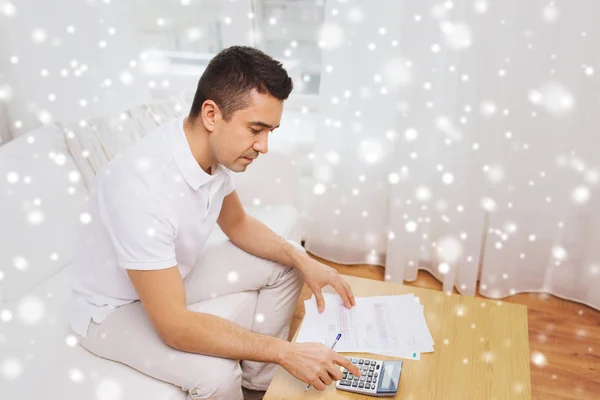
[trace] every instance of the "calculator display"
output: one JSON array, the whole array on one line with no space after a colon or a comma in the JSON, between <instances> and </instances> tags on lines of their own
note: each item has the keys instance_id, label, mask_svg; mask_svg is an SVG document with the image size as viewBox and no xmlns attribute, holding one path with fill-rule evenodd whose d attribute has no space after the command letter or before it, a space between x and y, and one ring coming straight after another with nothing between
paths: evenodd
<instances>
[{"instance_id":1,"label":"calculator display","mask_svg":"<svg viewBox=\"0 0 600 400\"><path fill-rule=\"evenodd\" d=\"M382 366L382 372L379 384L379 390L383 392L388 392L397 391L399 383L400 372L402 364L394 362L384 362Z\"/></svg>"}]
</instances>

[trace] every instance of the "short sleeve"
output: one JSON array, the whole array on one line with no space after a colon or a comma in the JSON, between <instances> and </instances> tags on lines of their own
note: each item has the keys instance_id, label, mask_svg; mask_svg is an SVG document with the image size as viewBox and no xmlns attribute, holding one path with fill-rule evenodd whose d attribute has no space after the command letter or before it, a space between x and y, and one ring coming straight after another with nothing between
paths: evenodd
<instances>
[{"instance_id":1,"label":"short sleeve","mask_svg":"<svg viewBox=\"0 0 600 400\"><path fill-rule=\"evenodd\" d=\"M176 229L167 206L152 196L136 193L132 190L110 191L99 187L97 195L99 213L103 224L109 235L117 256L119 266L126 269L143 270L156 270L169 268L177 265L174 242Z\"/></svg>"},{"instance_id":2,"label":"short sleeve","mask_svg":"<svg viewBox=\"0 0 600 400\"><path fill-rule=\"evenodd\" d=\"M224 186L224 196L226 196L230 194L234 191L235 187L235 184L233 178L231 174L229 174L226 176L226 180Z\"/></svg>"}]
</instances>

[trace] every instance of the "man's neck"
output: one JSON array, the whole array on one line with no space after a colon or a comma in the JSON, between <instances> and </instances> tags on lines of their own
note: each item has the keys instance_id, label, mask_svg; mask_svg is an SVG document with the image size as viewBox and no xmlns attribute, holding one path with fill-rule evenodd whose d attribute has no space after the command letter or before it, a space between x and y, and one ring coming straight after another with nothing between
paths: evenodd
<instances>
[{"instance_id":1,"label":"man's neck","mask_svg":"<svg viewBox=\"0 0 600 400\"><path fill-rule=\"evenodd\" d=\"M210 175L212 174L213 167L216 167L217 163L210 151L209 138L209 133L200 123L193 124L186 116L183 126L186 138L194 158L205 172Z\"/></svg>"}]
</instances>

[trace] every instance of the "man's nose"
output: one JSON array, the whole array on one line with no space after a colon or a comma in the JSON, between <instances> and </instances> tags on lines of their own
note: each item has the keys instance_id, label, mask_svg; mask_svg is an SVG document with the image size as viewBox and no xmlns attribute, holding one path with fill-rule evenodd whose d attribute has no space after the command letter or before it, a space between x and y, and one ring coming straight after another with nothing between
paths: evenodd
<instances>
[{"instance_id":1,"label":"man's nose","mask_svg":"<svg viewBox=\"0 0 600 400\"><path fill-rule=\"evenodd\" d=\"M268 136L266 135L254 143L253 149L258 152L262 154L266 154L268 151Z\"/></svg>"}]
</instances>

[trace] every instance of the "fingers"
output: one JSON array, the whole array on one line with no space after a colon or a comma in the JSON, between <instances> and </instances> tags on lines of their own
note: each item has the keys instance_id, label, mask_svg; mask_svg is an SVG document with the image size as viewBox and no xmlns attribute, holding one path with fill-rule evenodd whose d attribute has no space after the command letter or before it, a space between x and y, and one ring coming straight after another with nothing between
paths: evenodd
<instances>
[{"instance_id":1,"label":"fingers","mask_svg":"<svg viewBox=\"0 0 600 400\"><path fill-rule=\"evenodd\" d=\"M346 290L341 280L337 280L337 281L332 284L334 285L332 285L343 301L346 308L351 308L351 303Z\"/></svg>"},{"instance_id":2,"label":"fingers","mask_svg":"<svg viewBox=\"0 0 600 400\"><path fill-rule=\"evenodd\" d=\"M350 308L356 305L356 302L350 286L342 277L339 277L339 281L335 283L334 287L342 299L346 308Z\"/></svg>"},{"instance_id":3,"label":"fingers","mask_svg":"<svg viewBox=\"0 0 600 400\"><path fill-rule=\"evenodd\" d=\"M327 371L332 380L338 381L342 379L343 378L343 374L339 367L332 363L327 367Z\"/></svg>"},{"instance_id":4,"label":"fingers","mask_svg":"<svg viewBox=\"0 0 600 400\"><path fill-rule=\"evenodd\" d=\"M324 299L322 294L320 290L315 290L317 291L314 291L315 296L319 313L323 312L325 305Z\"/></svg>"},{"instance_id":5,"label":"fingers","mask_svg":"<svg viewBox=\"0 0 600 400\"><path fill-rule=\"evenodd\" d=\"M338 367L337 367L331 362L322 372L317 380L323 384L322 390L319 386L313 385L316 389L321 391L325 390L327 386L331 384L335 381L341 380L343 378L343 374Z\"/></svg>"},{"instance_id":6,"label":"fingers","mask_svg":"<svg viewBox=\"0 0 600 400\"><path fill-rule=\"evenodd\" d=\"M342 356L338 353L336 353L336 355L333 360L335 363L342 366L352 373L353 375L357 376L361 376L361 372L358 368L357 365L353 364L352 363L349 359L343 356Z\"/></svg>"},{"instance_id":7,"label":"fingers","mask_svg":"<svg viewBox=\"0 0 600 400\"><path fill-rule=\"evenodd\" d=\"M356 301L354 295L350 286L348 282L346 282L342 277L342 281L345 287L352 306L356 306Z\"/></svg>"},{"instance_id":8,"label":"fingers","mask_svg":"<svg viewBox=\"0 0 600 400\"><path fill-rule=\"evenodd\" d=\"M325 390L327 386L322 382L319 376L316 377L309 382L315 389L319 391L323 391Z\"/></svg>"},{"instance_id":9,"label":"fingers","mask_svg":"<svg viewBox=\"0 0 600 400\"><path fill-rule=\"evenodd\" d=\"M325 385L329 385L332 383L332 379L330 375L329 374L328 369L324 369L321 373L320 375L320 379Z\"/></svg>"}]
</instances>

